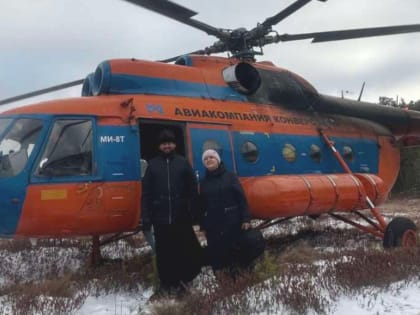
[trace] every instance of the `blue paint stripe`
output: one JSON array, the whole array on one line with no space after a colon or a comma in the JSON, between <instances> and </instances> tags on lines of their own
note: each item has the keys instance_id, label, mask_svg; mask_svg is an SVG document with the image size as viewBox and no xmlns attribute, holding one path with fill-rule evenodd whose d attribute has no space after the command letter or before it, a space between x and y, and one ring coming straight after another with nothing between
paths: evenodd
<instances>
[{"instance_id":1,"label":"blue paint stripe","mask_svg":"<svg viewBox=\"0 0 420 315\"><path fill-rule=\"evenodd\" d=\"M241 176L258 176L270 174L287 174L330 173L343 173L344 171L330 149L323 141L320 137L310 136L296 136L292 135L253 133L242 134L234 131L233 135L235 156L238 174ZM378 173L379 157L379 151L377 143L373 140L344 138L332 137L331 140L335 142L336 149L341 153L344 146L351 146L355 158L351 161L346 161L353 172L364 173ZM242 145L246 141L251 141L257 145L259 154L257 162L252 163L248 162L241 154ZM296 160L292 162L287 161L283 156L282 151L286 143L294 145L296 152ZM316 145L320 148L322 157L319 163L310 157L312 143Z\"/></svg>"},{"instance_id":2,"label":"blue paint stripe","mask_svg":"<svg viewBox=\"0 0 420 315\"><path fill-rule=\"evenodd\" d=\"M26 167L25 171L21 172L18 176L0 179L1 194L0 203L0 236L6 236L15 234L18 225L19 219L21 215L23 203L25 199L28 173Z\"/></svg>"},{"instance_id":3,"label":"blue paint stripe","mask_svg":"<svg viewBox=\"0 0 420 315\"><path fill-rule=\"evenodd\" d=\"M98 145L97 152L98 152L97 159L99 174L102 179L108 181L121 181L140 180L140 148L138 130L138 126L123 127L125 126L97 126L97 141Z\"/></svg>"},{"instance_id":4,"label":"blue paint stripe","mask_svg":"<svg viewBox=\"0 0 420 315\"><path fill-rule=\"evenodd\" d=\"M39 119L44 121L44 126L29 158L25 166L20 173L15 176L0 178L0 236L7 236L14 235L16 231L22 211L23 204L26 197L26 193L29 175L48 128L48 122L46 119L52 115L36 114L19 114L7 116L16 119L24 118Z\"/></svg>"},{"instance_id":5,"label":"blue paint stripe","mask_svg":"<svg viewBox=\"0 0 420 315\"><path fill-rule=\"evenodd\" d=\"M111 74L111 77L108 90L103 92L110 94L148 94L189 97L200 98L210 98L222 100L232 100L244 102L247 102L246 97L240 94L228 86L207 85L202 83L197 83L177 80L158 78L153 78L144 76L140 76L121 74Z\"/></svg>"},{"instance_id":6,"label":"blue paint stripe","mask_svg":"<svg viewBox=\"0 0 420 315\"><path fill-rule=\"evenodd\" d=\"M107 94L146 94L191 97L196 98L209 98L223 100L232 100L236 101L247 102L247 98L228 86L209 85L203 82L190 82L182 80L178 80L162 78L155 78L148 76L125 74L120 74L112 73L111 66L109 61L105 61L99 64L93 76L89 75L84 84L82 95L87 96L91 93L94 95ZM188 63L191 61L187 58L184 60Z\"/></svg>"},{"instance_id":7,"label":"blue paint stripe","mask_svg":"<svg viewBox=\"0 0 420 315\"><path fill-rule=\"evenodd\" d=\"M219 154L221 158L224 162L226 169L233 169L232 153L230 145L229 136L229 130L202 129L204 128L190 128L191 140L199 145L192 145L193 151L193 164L195 171L198 171L199 179L203 179L205 172L205 168L202 162L203 146L204 142L210 139L216 141L220 144L220 148L214 148Z\"/></svg>"}]
</instances>

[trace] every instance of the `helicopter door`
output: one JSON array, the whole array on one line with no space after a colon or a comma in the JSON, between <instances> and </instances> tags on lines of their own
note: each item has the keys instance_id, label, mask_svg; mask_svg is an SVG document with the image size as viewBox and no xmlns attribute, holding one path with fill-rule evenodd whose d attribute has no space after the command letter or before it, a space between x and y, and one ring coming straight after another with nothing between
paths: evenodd
<instances>
[{"instance_id":1,"label":"helicopter door","mask_svg":"<svg viewBox=\"0 0 420 315\"><path fill-rule=\"evenodd\" d=\"M61 118L54 121L45 146L42 150L41 155L35 166L28 189L25 204L25 219L21 222L20 230L22 234L59 235L90 231L94 230L94 226L87 226L90 218L97 215L97 205L92 201L97 201L93 197L97 194L97 190L100 185L93 161L94 156L93 131L94 124L91 118ZM80 220L81 212L84 208L91 210L86 212L86 224L80 224L84 220Z\"/></svg>"},{"instance_id":2,"label":"helicopter door","mask_svg":"<svg viewBox=\"0 0 420 315\"><path fill-rule=\"evenodd\" d=\"M191 157L192 165L196 173L198 180L202 179L205 173L205 169L202 162L202 153L208 149L213 149L218 152L226 168L231 171L235 170L233 159L232 142L229 127L225 125L192 124L188 124L188 130L190 138L190 142L189 146Z\"/></svg>"}]
</instances>

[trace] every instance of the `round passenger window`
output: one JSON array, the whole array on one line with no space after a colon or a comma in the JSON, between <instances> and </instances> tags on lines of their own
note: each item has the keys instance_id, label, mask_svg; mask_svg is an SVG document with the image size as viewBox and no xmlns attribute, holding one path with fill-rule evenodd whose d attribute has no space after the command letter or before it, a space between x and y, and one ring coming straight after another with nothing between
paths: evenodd
<instances>
[{"instance_id":1,"label":"round passenger window","mask_svg":"<svg viewBox=\"0 0 420 315\"><path fill-rule=\"evenodd\" d=\"M294 146L290 144L285 144L282 151L283 158L289 162L294 162L296 159L296 150Z\"/></svg>"},{"instance_id":2,"label":"round passenger window","mask_svg":"<svg viewBox=\"0 0 420 315\"><path fill-rule=\"evenodd\" d=\"M241 153L245 160L251 163L253 163L257 161L258 159L258 155L259 153L257 147L253 142L247 141L245 142L244 142L241 148Z\"/></svg>"},{"instance_id":3,"label":"round passenger window","mask_svg":"<svg viewBox=\"0 0 420 315\"><path fill-rule=\"evenodd\" d=\"M344 146L342 150L342 152L343 158L349 161L350 161L354 160L354 156L352 148L349 146Z\"/></svg>"},{"instance_id":4,"label":"round passenger window","mask_svg":"<svg viewBox=\"0 0 420 315\"><path fill-rule=\"evenodd\" d=\"M321 151L319 146L314 144L313 143L310 147L310 156L312 160L318 163L321 161Z\"/></svg>"}]
</instances>

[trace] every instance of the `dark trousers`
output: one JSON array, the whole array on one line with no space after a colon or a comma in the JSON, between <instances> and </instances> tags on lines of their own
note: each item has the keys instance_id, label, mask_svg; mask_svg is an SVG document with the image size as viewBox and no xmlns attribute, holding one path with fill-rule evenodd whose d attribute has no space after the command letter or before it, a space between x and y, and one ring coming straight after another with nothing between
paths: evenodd
<instances>
[{"instance_id":1,"label":"dark trousers","mask_svg":"<svg viewBox=\"0 0 420 315\"><path fill-rule=\"evenodd\" d=\"M179 288L182 282L185 284L193 280L201 270L202 262L202 249L190 224L170 224L154 225L154 229L156 248L156 256L158 272L162 289L167 290Z\"/></svg>"}]
</instances>

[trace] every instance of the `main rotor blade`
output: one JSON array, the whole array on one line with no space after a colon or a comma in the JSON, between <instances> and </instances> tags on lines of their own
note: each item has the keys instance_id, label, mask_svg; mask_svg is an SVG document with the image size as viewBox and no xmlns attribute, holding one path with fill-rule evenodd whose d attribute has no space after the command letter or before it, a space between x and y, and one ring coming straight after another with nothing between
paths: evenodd
<instances>
[{"instance_id":1,"label":"main rotor blade","mask_svg":"<svg viewBox=\"0 0 420 315\"><path fill-rule=\"evenodd\" d=\"M334 31L320 32L311 33L295 34L285 34L276 36L275 42L282 41L288 41L308 39L313 39L312 41L313 43L320 42L335 41L359 38L380 36L400 34L416 32L420 32L420 24L414 24L412 25L405 25L395 26L381 27L369 28L355 29Z\"/></svg>"},{"instance_id":2,"label":"main rotor blade","mask_svg":"<svg viewBox=\"0 0 420 315\"><path fill-rule=\"evenodd\" d=\"M19 95L9 98L1 100L0 101L0 105L3 105L17 101L28 98L44 94L63 89L82 84L84 81L84 79L80 79L82 80L77 80L58 85L52 86L51 87L35 91Z\"/></svg>"},{"instance_id":3,"label":"main rotor blade","mask_svg":"<svg viewBox=\"0 0 420 315\"><path fill-rule=\"evenodd\" d=\"M170 18L187 25L191 26L207 33L207 34L215 36L220 39L222 38L226 38L225 34L222 30L196 20L190 18L198 13L168 0L124 0L126 1L163 15Z\"/></svg>"},{"instance_id":4,"label":"main rotor blade","mask_svg":"<svg viewBox=\"0 0 420 315\"><path fill-rule=\"evenodd\" d=\"M269 28L274 25L278 23L292 14L301 8L308 3L312 1L313 0L298 0L290 5L286 8L277 14L273 16L268 18L263 22L261 23L264 27Z\"/></svg>"},{"instance_id":5,"label":"main rotor blade","mask_svg":"<svg viewBox=\"0 0 420 315\"><path fill-rule=\"evenodd\" d=\"M188 19L196 15L198 13L173 2L166 0L124 0L126 1L139 6L143 7L147 9L161 14L174 19L182 19L180 20Z\"/></svg>"},{"instance_id":6,"label":"main rotor blade","mask_svg":"<svg viewBox=\"0 0 420 315\"><path fill-rule=\"evenodd\" d=\"M271 30L271 26L275 25L297 11L301 8L313 0L298 0L293 3L283 10L277 14L273 16L268 18L263 22L256 27L249 31L246 37L247 40L255 40L259 41L263 37L267 35ZM328 0L317 0L322 2L326 2ZM253 43L257 45L259 43Z\"/></svg>"}]
</instances>

